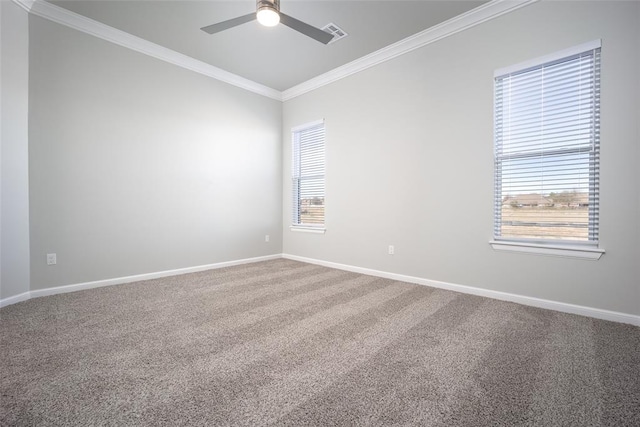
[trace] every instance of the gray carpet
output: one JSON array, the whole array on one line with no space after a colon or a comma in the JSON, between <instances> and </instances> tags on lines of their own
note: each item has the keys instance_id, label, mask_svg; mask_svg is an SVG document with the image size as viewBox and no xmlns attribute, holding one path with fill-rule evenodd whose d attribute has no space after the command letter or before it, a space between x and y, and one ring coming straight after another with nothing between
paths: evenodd
<instances>
[{"instance_id":1,"label":"gray carpet","mask_svg":"<svg viewBox=\"0 0 640 427\"><path fill-rule=\"evenodd\" d=\"M0 425L226 425L351 426L372 425L474 426L502 425L577 426L640 426L640 328L352 273L282 259L198 273L39 298L0 309Z\"/></svg>"}]
</instances>

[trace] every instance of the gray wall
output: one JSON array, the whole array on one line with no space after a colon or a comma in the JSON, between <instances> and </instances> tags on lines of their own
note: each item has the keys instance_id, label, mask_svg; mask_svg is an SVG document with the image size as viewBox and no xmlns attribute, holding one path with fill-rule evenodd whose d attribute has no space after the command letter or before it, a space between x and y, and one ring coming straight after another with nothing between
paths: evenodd
<instances>
[{"instance_id":1,"label":"gray wall","mask_svg":"<svg viewBox=\"0 0 640 427\"><path fill-rule=\"evenodd\" d=\"M282 104L42 19L30 15L30 89L29 128L31 264L31 290L281 253L281 142ZM57 252L58 265L46 266L46 253ZM264 235L269 234L272 241L265 243Z\"/></svg>"},{"instance_id":2,"label":"gray wall","mask_svg":"<svg viewBox=\"0 0 640 427\"><path fill-rule=\"evenodd\" d=\"M290 223L290 179L283 179L284 253L435 280L633 314L640 315L640 198L639 103L640 47L640 2L539 2L284 103L283 150L283 174L290 177L291 147L289 128L325 117L327 146L326 235L290 232L287 227ZM493 251L488 242L492 239L493 133L493 70L596 39L602 38L601 159L601 245L607 252L599 261L592 261ZM395 244L395 256L387 255L387 245Z\"/></svg>"},{"instance_id":3,"label":"gray wall","mask_svg":"<svg viewBox=\"0 0 640 427\"><path fill-rule=\"evenodd\" d=\"M0 1L0 17L1 67L0 74L1 122L0 169L1 173L0 206L0 299L6 299L29 291L30 276L29 257L29 209L28 180L28 16L26 11L10 1Z\"/></svg>"}]
</instances>

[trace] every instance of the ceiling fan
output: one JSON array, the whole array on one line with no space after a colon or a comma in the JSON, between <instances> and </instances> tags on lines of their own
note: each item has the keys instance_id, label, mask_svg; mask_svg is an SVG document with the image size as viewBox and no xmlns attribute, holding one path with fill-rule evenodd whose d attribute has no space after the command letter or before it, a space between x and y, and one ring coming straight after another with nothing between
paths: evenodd
<instances>
[{"instance_id":1,"label":"ceiling fan","mask_svg":"<svg viewBox=\"0 0 640 427\"><path fill-rule=\"evenodd\" d=\"M326 32L285 14L280 11L280 0L256 0L256 13L252 13L201 28L205 32L212 34L249 22L255 19L264 26L274 26L281 22L283 24L297 31L322 43L327 44L333 39L334 35Z\"/></svg>"}]
</instances>

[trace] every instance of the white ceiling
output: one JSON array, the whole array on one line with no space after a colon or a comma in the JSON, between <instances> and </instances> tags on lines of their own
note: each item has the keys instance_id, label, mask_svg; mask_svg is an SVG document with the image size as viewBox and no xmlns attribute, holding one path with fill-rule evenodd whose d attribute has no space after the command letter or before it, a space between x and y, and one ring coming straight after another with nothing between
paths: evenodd
<instances>
[{"instance_id":1,"label":"white ceiling","mask_svg":"<svg viewBox=\"0 0 640 427\"><path fill-rule=\"evenodd\" d=\"M336 24L350 35L327 46L282 25L271 28L263 27L255 21L212 35L200 31L201 27L250 13L255 11L255 0L215 1L156 1L76 0L50 2L79 14L277 90L283 91L308 80L454 17L481 5L488 0L449 0L445 1L425 0L406 1L402 0L383 1L281 0L281 11L319 28L331 22Z\"/></svg>"}]
</instances>

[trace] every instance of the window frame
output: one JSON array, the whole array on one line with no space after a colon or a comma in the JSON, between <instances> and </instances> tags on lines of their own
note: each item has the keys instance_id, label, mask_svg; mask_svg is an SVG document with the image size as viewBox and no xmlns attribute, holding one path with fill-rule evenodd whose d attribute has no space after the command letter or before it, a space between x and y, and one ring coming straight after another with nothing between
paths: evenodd
<instances>
[{"instance_id":1,"label":"window frame","mask_svg":"<svg viewBox=\"0 0 640 427\"><path fill-rule=\"evenodd\" d=\"M599 247L599 240L591 240L591 227L595 226L597 232L599 202L595 205L595 218L592 218L592 211L589 212L589 241L550 239L537 239L506 237L501 237L498 229L501 225L502 219L501 203L498 207L498 190L502 198L501 182L498 182L498 175L503 171L498 169L499 157L497 151L498 134L496 130L498 126L497 113L497 101L498 79L510 74L522 73L528 70L551 65L555 62L561 61L571 57L601 48L601 40L596 40L591 42L583 44L548 55L495 70L493 83L494 89L494 137L493 141L494 153L494 200L493 204L494 232L493 239L489 242L495 250L507 251L596 260L600 258L605 250ZM599 128L598 130L598 138L594 146L594 155L599 157ZM599 164L597 169L594 173L595 177L599 175ZM592 189L590 189L590 203L592 195ZM599 100L599 91L597 95ZM595 120L599 120L598 116Z\"/></svg>"},{"instance_id":2,"label":"window frame","mask_svg":"<svg viewBox=\"0 0 640 427\"><path fill-rule=\"evenodd\" d=\"M291 189L292 202L290 230L295 232L322 233L326 233L326 130L324 118L294 127L291 130L292 146ZM304 177L300 174L296 175L297 166L295 165L300 163L300 158L299 135L305 131L315 129L321 127L323 128L322 147L323 154L322 157L322 175L317 175ZM323 187L323 197L324 209L322 220L322 224L310 224L300 222L299 214L300 199L299 188L298 184L300 180L305 179L316 179L321 178Z\"/></svg>"}]
</instances>

